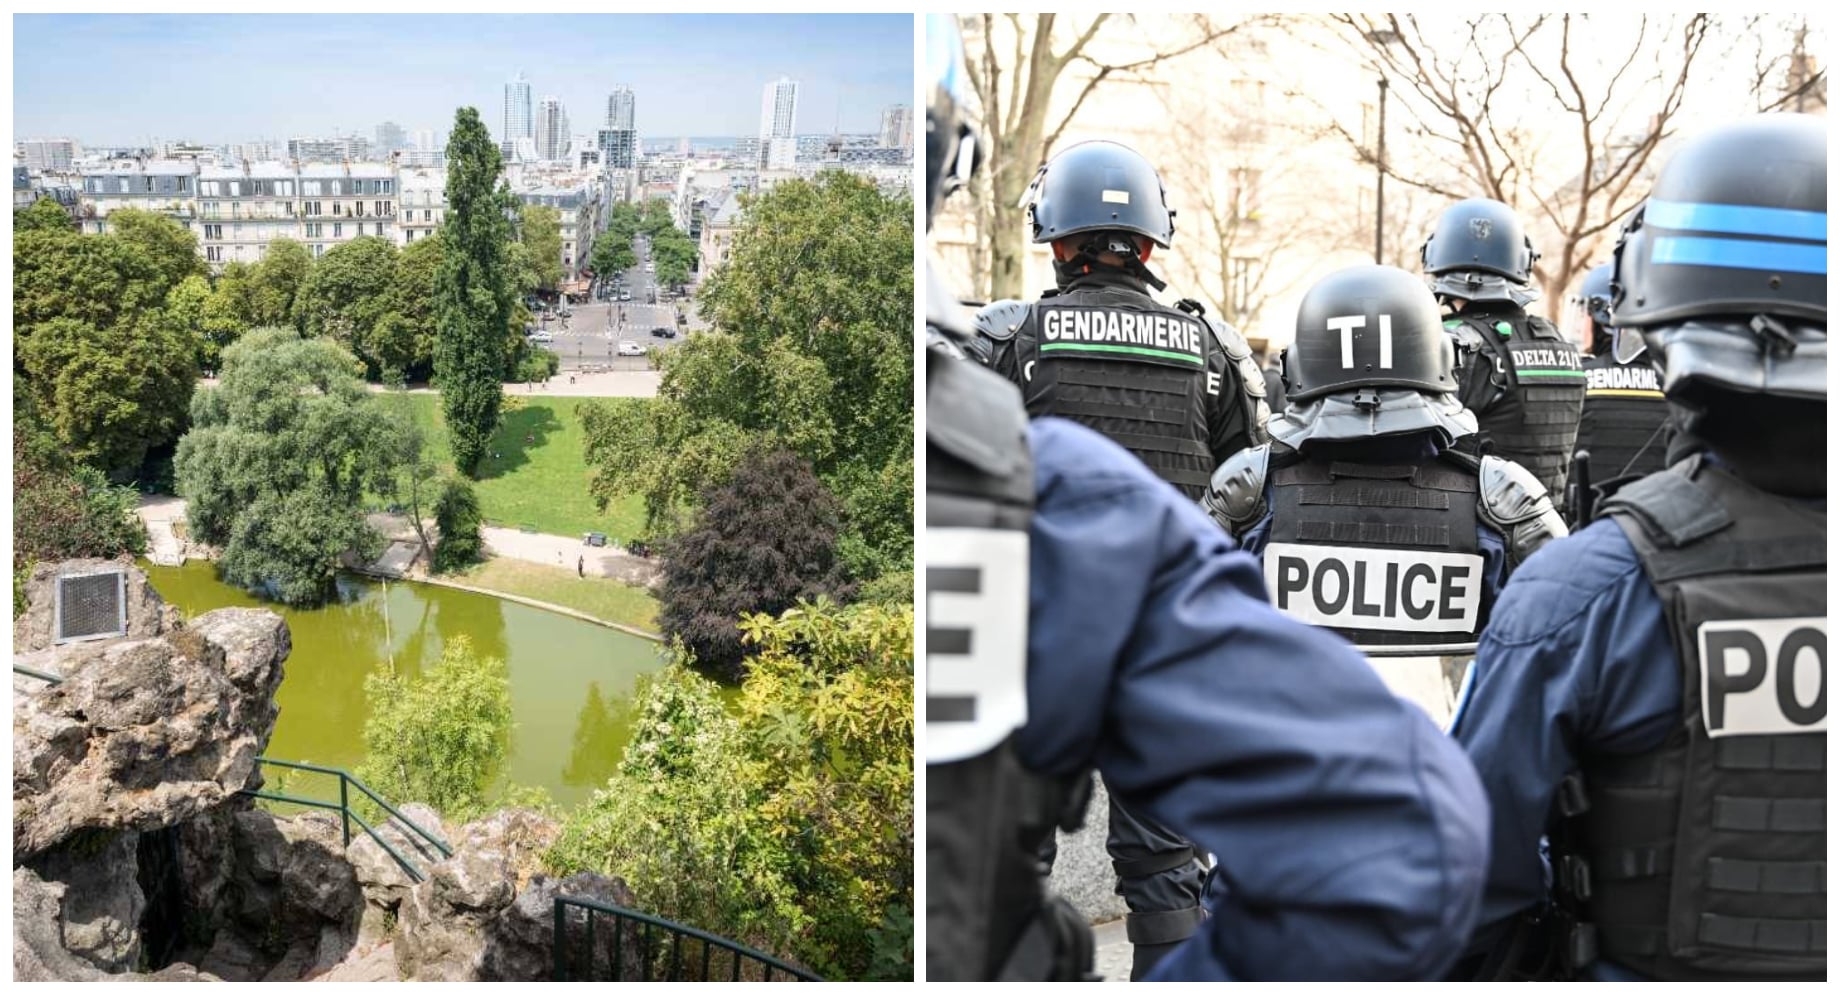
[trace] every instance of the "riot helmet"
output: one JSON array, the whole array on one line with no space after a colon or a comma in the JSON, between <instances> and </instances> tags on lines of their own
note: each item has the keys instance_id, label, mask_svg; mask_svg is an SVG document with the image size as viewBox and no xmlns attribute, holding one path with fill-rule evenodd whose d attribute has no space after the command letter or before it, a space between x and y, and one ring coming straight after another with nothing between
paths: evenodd
<instances>
[{"instance_id":1,"label":"riot helmet","mask_svg":"<svg viewBox=\"0 0 1840 995\"><path fill-rule=\"evenodd\" d=\"M926 24L926 54L930 88L926 113L926 218L928 231L939 205L947 195L970 180L980 162L975 130L970 121L970 103L962 39L955 19L949 15L928 14Z\"/></svg>"},{"instance_id":2,"label":"riot helmet","mask_svg":"<svg viewBox=\"0 0 1840 995\"><path fill-rule=\"evenodd\" d=\"M1437 302L1423 282L1407 271L1389 266L1366 264L1338 270L1312 285L1299 306L1294 341L1284 355L1284 381L1287 403L1294 406L1326 394L1360 388L1405 388L1423 393L1455 394L1454 347L1443 329Z\"/></svg>"},{"instance_id":3,"label":"riot helmet","mask_svg":"<svg viewBox=\"0 0 1840 995\"><path fill-rule=\"evenodd\" d=\"M1076 144L1055 155L1042 166L1025 196L1033 243L1051 242L1086 232L1122 232L1143 236L1161 248L1169 248L1174 232L1174 212L1168 208L1163 184L1154 166L1135 150L1114 141L1093 141Z\"/></svg>"},{"instance_id":4,"label":"riot helmet","mask_svg":"<svg viewBox=\"0 0 1840 995\"><path fill-rule=\"evenodd\" d=\"M1612 288L1618 359L1635 356L1644 344L1662 373L1663 392L1686 409L1703 412L1718 395L1745 394L1824 402L1826 395L1826 128L1821 118L1796 114L1767 114L1716 128L1686 143L1662 168L1649 197L1624 227L1615 252Z\"/></svg>"},{"instance_id":5,"label":"riot helmet","mask_svg":"<svg viewBox=\"0 0 1840 995\"><path fill-rule=\"evenodd\" d=\"M1538 297L1528 286L1533 262L1538 258L1520 220L1508 205L1488 198L1463 199L1445 210L1421 249L1421 262L1434 292L1471 301L1508 301L1523 306Z\"/></svg>"},{"instance_id":6,"label":"riot helmet","mask_svg":"<svg viewBox=\"0 0 1840 995\"><path fill-rule=\"evenodd\" d=\"M1586 343L1592 355L1601 355L1609 349L1611 328L1610 289L1612 265L1607 263L1593 267L1585 273L1571 301L1581 320L1590 322L1588 334L1577 336Z\"/></svg>"}]
</instances>

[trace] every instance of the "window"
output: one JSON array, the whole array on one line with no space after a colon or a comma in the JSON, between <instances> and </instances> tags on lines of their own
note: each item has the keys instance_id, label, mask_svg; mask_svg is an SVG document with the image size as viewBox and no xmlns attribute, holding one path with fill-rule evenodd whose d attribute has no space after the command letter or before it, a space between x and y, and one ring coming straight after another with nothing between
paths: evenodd
<instances>
[{"instance_id":1,"label":"window","mask_svg":"<svg viewBox=\"0 0 1840 995\"><path fill-rule=\"evenodd\" d=\"M178 192L183 193L189 192L190 184L190 178L181 176L177 180L176 186Z\"/></svg>"},{"instance_id":2,"label":"window","mask_svg":"<svg viewBox=\"0 0 1840 995\"><path fill-rule=\"evenodd\" d=\"M424 209L422 213L424 222L430 221L432 217L432 211L428 209Z\"/></svg>"},{"instance_id":3,"label":"window","mask_svg":"<svg viewBox=\"0 0 1840 995\"><path fill-rule=\"evenodd\" d=\"M343 182L339 180L329 181L329 194L333 196L338 196L342 194Z\"/></svg>"},{"instance_id":4,"label":"window","mask_svg":"<svg viewBox=\"0 0 1840 995\"><path fill-rule=\"evenodd\" d=\"M374 212L379 216L386 216L394 214L389 201L377 201L375 204L376 211Z\"/></svg>"},{"instance_id":5,"label":"window","mask_svg":"<svg viewBox=\"0 0 1840 995\"><path fill-rule=\"evenodd\" d=\"M240 201L232 201L230 205L231 211L231 216L233 219L241 216L241 205Z\"/></svg>"},{"instance_id":6,"label":"window","mask_svg":"<svg viewBox=\"0 0 1840 995\"><path fill-rule=\"evenodd\" d=\"M315 259L322 257L324 253L324 246L320 244L316 244L312 246L312 253Z\"/></svg>"},{"instance_id":7,"label":"window","mask_svg":"<svg viewBox=\"0 0 1840 995\"><path fill-rule=\"evenodd\" d=\"M361 217L365 215L364 203L359 201L354 204L354 216Z\"/></svg>"},{"instance_id":8,"label":"window","mask_svg":"<svg viewBox=\"0 0 1840 995\"><path fill-rule=\"evenodd\" d=\"M385 227L383 222L377 222L375 225L375 234L382 237L385 233Z\"/></svg>"},{"instance_id":9,"label":"window","mask_svg":"<svg viewBox=\"0 0 1840 995\"><path fill-rule=\"evenodd\" d=\"M381 190L378 192L385 194L389 194L393 192L393 180L386 179L386 180L381 181Z\"/></svg>"},{"instance_id":10,"label":"window","mask_svg":"<svg viewBox=\"0 0 1840 995\"><path fill-rule=\"evenodd\" d=\"M304 206L304 213L308 216L317 216L321 214L321 203L318 201L307 201Z\"/></svg>"},{"instance_id":11,"label":"window","mask_svg":"<svg viewBox=\"0 0 1840 995\"><path fill-rule=\"evenodd\" d=\"M243 184L239 181L232 180L229 184L231 197L240 197L243 193Z\"/></svg>"},{"instance_id":12,"label":"window","mask_svg":"<svg viewBox=\"0 0 1840 995\"><path fill-rule=\"evenodd\" d=\"M320 181L316 180L306 180L302 182L302 194L308 196L318 196L322 194L322 185Z\"/></svg>"},{"instance_id":13,"label":"window","mask_svg":"<svg viewBox=\"0 0 1840 995\"><path fill-rule=\"evenodd\" d=\"M205 239L216 240L222 238L222 226L219 224L208 224L204 226Z\"/></svg>"},{"instance_id":14,"label":"window","mask_svg":"<svg viewBox=\"0 0 1840 995\"><path fill-rule=\"evenodd\" d=\"M278 182L278 191L279 195L284 197L293 195L293 181L289 180L284 180Z\"/></svg>"},{"instance_id":15,"label":"window","mask_svg":"<svg viewBox=\"0 0 1840 995\"><path fill-rule=\"evenodd\" d=\"M123 177L118 179L118 192L124 194L131 192L130 187L131 183L130 178Z\"/></svg>"},{"instance_id":16,"label":"window","mask_svg":"<svg viewBox=\"0 0 1840 995\"><path fill-rule=\"evenodd\" d=\"M342 224L338 223L334 223L333 228L333 237L338 238L342 237Z\"/></svg>"},{"instance_id":17,"label":"window","mask_svg":"<svg viewBox=\"0 0 1840 995\"><path fill-rule=\"evenodd\" d=\"M205 249L207 260L211 262L222 262L222 251L220 247L214 246L210 246Z\"/></svg>"}]
</instances>

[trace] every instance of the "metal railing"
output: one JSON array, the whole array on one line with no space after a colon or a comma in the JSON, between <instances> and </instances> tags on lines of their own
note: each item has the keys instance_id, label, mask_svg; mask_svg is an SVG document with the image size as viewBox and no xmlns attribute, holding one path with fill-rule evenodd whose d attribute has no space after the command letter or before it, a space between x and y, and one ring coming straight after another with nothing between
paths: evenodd
<instances>
[{"instance_id":1,"label":"metal railing","mask_svg":"<svg viewBox=\"0 0 1840 995\"><path fill-rule=\"evenodd\" d=\"M779 980L822 981L818 976L743 945L694 928L628 909L583 898L559 895L554 900L552 946L554 959L552 980L727 981L773 981L776 973L785 976ZM597 918L604 915L613 919L610 938L611 950L606 959L611 975L597 979ZM567 935L570 922L582 924L585 941L572 948ZM571 963L570 949L585 951L585 963ZM628 937L634 937L635 960L627 960ZM700 945L700 953L685 950L686 942ZM653 931L663 934L654 942ZM571 917L570 908L581 910Z\"/></svg>"},{"instance_id":2,"label":"metal railing","mask_svg":"<svg viewBox=\"0 0 1840 995\"><path fill-rule=\"evenodd\" d=\"M15 663L12 668L14 673L44 681L52 685L63 684L64 677L20 665Z\"/></svg>"},{"instance_id":3,"label":"metal railing","mask_svg":"<svg viewBox=\"0 0 1840 995\"><path fill-rule=\"evenodd\" d=\"M392 845L351 806L350 788L355 787L391 817L414 834L408 840L426 856L426 852L414 837L419 837L441 854L443 858L452 856L452 849L437 836L410 820L361 781L342 770L302 763L257 757L258 764L339 777L339 803L276 793L248 790L238 792L246 796L340 812L344 845L349 847L351 840L351 823L355 820L367 835L381 846L415 883L426 880L426 875Z\"/></svg>"}]
</instances>

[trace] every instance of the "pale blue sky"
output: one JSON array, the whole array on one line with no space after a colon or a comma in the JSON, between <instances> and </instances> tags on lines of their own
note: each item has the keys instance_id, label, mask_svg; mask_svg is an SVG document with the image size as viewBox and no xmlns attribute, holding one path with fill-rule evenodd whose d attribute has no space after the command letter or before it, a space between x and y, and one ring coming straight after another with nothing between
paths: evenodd
<instances>
[{"instance_id":1,"label":"pale blue sky","mask_svg":"<svg viewBox=\"0 0 1840 995\"><path fill-rule=\"evenodd\" d=\"M14 137L70 136L90 145L139 144L158 137L211 143L354 132L370 137L379 122L447 131L457 106L476 106L496 136L502 124L503 84L521 69L531 83L533 105L547 94L562 98L574 133L591 134L604 118L608 91L617 83L633 86L641 136L757 134L763 85L783 74L799 81L798 132L876 132L885 105L912 102L912 17L908 15L324 15L15 15L14 20Z\"/></svg>"}]
</instances>

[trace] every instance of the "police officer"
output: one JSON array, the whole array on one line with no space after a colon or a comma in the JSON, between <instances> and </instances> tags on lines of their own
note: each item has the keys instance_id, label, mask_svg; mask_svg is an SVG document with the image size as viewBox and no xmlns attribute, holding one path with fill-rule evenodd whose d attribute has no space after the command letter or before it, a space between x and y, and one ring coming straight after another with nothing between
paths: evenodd
<instances>
[{"instance_id":1,"label":"police officer","mask_svg":"<svg viewBox=\"0 0 1840 995\"><path fill-rule=\"evenodd\" d=\"M1334 272L1309 289L1299 307L1294 341L1283 357L1288 407L1270 423L1273 442L1237 453L1217 470L1202 506L1251 553L1261 556L1267 586L1281 612L1333 630L1364 649L1394 656L1466 654L1476 641L1511 570L1565 528L1536 477L1501 457L1461 454L1452 443L1475 432L1476 418L1457 401L1452 344L1442 331L1437 302L1421 280L1394 266L1360 265Z\"/></svg>"},{"instance_id":2,"label":"police officer","mask_svg":"<svg viewBox=\"0 0 1840 995\"><path fill-rule=\"evenodd\" d=\"M1138 455L1158 475L1194 498L1203 491L1209 471L1227 454L1265 439L1264 381L1247 342L1232 328L1209 318L1193 300L1168 308L1149 294L1166 286L1147 266L1154 250L1169 247L1175 227L1160 178L1148 159L1114 142L1086 142L1065 149L1041 168L1031 188L1029 208L1033 242L1052 244L1058 288L1034 303L998 300L977 313L978 342L969 351L1021 387L1030 415L1060 415L1094 428ZM1133 978L1141 978L1158 959L1194 932L1202 917L1200 897L1205 867L1192 845L1161 826L1127 811L1114 798L1109 806L1108 850L1128 909L1125 929L1134 946ZM1056 851L1052 839L1043 850L1043 862L1052 867Z\"/></svg>"},{"instance_id":3,"label":"police officer","mask_svg":"<svg viewBox=\"0 0 1840 995\"><path fill-rule=\"evenodd\" d=\"M1175 222L1156 169L1136 151L1115 142L1095 141L1070 146L1042 167L1030 189L1029 215L1033 242L1052 245L1057 287L1035 302L997 301L978 311L978 336L988 340L989 366L1021 387L1030 416L1058 415L1094 428L1139 456L1161 477L1196 499L1204 492L1210 471L1231 453L1266 440L1263 377L1244 338L1189 299L1168 308L1149 293L1167 286L1146 265L1156 249L1170 247Z\"/></svg>"},{"instance_id":4,"label":"police officer","mask_svg":"<svg viewBox=\"0 0 1840 995\"><path fill-rule=\"evenodd\" d=\"M1575 448L1573 477L1568 486L1568 516L1574 524L1587 524L1593 508L1622 485L1664 468L1670 439L1668 411L1656 368L1644 361L1618 362L1612 353L1610 302L1611 264L1602 264L1587 272L1573 301L1576 317L1585 331L1585 345L1589 357L1583 363L1587 379Z\"/></svg>"},{"instance_id":5,"label":"police officer","mask_svg":"<svg viewBox=\"0 0 1840 995\"><path fill-rule=\"evenodd\" d=\"M1132 455L1090 430L1056 417L1028 421L1015 387L941 346L927 349L926 699L927 980L1076 979L1091 973L1091 932L1072 908L1045 895L1036 853L1068 809L1073 787L1099 768L1117 796L1220 854L1217 875L1228 884L1200 933L1159 964L1150 978L1431 977L1447 968L1474 916L1487 815L1467 762L1420 712L1392 696L1346 643L1276 613L1265 600L1256 563ZM928 64L935 86L928 112L928 218L941 190L976 160L963 147L957 29L950 17L933 15L927 25ZM972 329L937 280L929 280L928 341L966 340Z\"/></svg>"},{"instance_id":6,"label":"police officer","mask_svg":"<svg viewBox=\"0 0 1840 995\"><path fill-rule=\"evenodd\" d=\"M1712 979L1825 977L1826 403L1826 128L1818 118L1778 113L1719 127L1685 144L1661 170L1650 197L1622 231L1613 278L1617 349L1626 359L1645 346L1674 412L1676 428L1702 450L1617 492L1591 526L1542 550L1513 578L1485 635L1469 700L1453 729L1482 772L1494 812L1490 883L1476 949L1500 956L1520 912L1542 909L1548 897L1540 835L1549 833L1560 968L1588 978Z\"/></svg>"},{"instance_id":7,"label":"police officer","mask_svg":"<svg viewBox=\"0 0 1840 995\"><path fill-rule=\"evenodd\" d=\"M1444 211L1420 254L1432 287L1447 310L1446 327L1457 345L1461 402L1477 415L1480 432L1468 443L1527 467L1541 480L1554 502L1563 501L1578 423L1585 378L1577 349L1545 318L1527 314L1523 307L1538 296L1527 288L1536 255L1518 217L1502 202L1481 198L1462 200Z\"/></svg>"}]
</instances>

